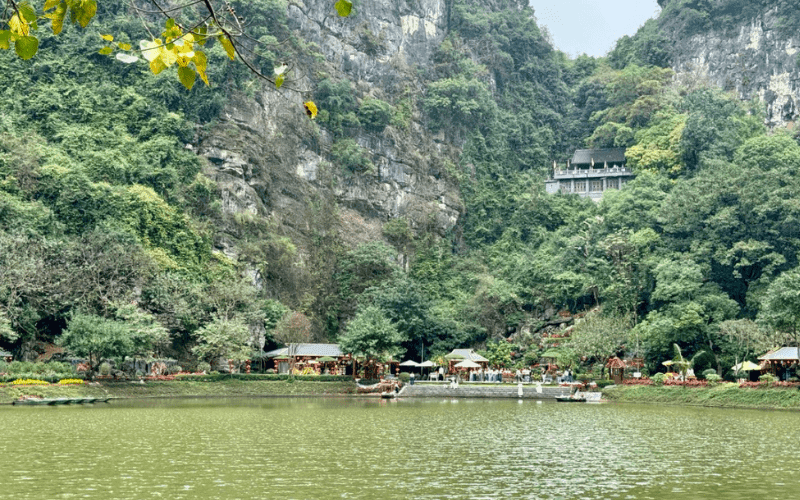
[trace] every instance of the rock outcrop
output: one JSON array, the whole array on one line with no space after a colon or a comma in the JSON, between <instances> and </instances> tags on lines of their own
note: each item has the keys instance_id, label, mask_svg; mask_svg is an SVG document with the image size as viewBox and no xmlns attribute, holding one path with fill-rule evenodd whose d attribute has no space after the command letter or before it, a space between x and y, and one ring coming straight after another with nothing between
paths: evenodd
<instances>
[{"instance_id":1,"label":"rock outcrop","mask_svg":"<svg viewBox=\"0 0 800 500\"><path fill-rule=\"evenodd\" d=\"M712 30L686 38L675 40L673 50L673 67L681 78L706 79L724 89L734 91L745 101L757 96L766 104L766 121L770 127L783 126L792 127L798 116L798 103L800 99L800 39L788 38L779 30L780 16L777 8L769 8L742 26L730 27L727 31Z\"/></svg>"},{"instance_id":2,"label":"rock outcrop","mask_svg":"<svg viewBox=\"0 0 800 500\"><path fill-rule=\"evenodd\" d=\"M331 0L293 1L288 8L288 25L316 54L314 79L306 75L280 90L265 88L252 97L241 95L231 100L220 118L219 125L200 141L199 151L213 166L208 173L221 188L224 213L244 213L269 217L278 223L279 232L290 236L303 249L310 229L307 214L312 200L323 198L336 202L344 242L351 244L381 238L381 226L391 219L405 217L415 229L425 228L443 234L455 226L462 211L457 184L447 175L446 166L458 153L454 148L434 142L416 114L405 127L389 126L379 133L362 130L351 132L352 138L368 153L375 168L367 172L351 172L331 160L329 154L335 137L303 114L302 102L309 97L319 74L353 82L358 99L369 96L393 102L401 92L418 98L424 87L416 69L426 66L447 32L447 8L445 0L419 0L415 1L373 0L356 5L356 12L348 18L338 18ZM223 236L217 244L229 255L236 256L235 242Z\"/></svg>"}]
</instances>

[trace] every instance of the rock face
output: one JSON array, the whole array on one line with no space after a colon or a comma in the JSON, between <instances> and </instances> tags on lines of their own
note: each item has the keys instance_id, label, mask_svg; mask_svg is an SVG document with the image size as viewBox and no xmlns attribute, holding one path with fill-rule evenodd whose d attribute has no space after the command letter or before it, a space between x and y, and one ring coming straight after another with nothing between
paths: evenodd
<instances>
[{"instance_id":1,"label":"rock face","mask_svg":"<svg viewBox=\"0 0 800 500\"><path fill-rule=\"evenodd\" d=\"M405 217L414 229L423 228L444 234L457 223L462 207L456 183L446 174L446 166L458 152L446 144L436 144L415 115L404 128L389 126L379 133L357 130L350 135L368 153L375 170L355 174L332 162L329 155L334 139L325 129L306 117L301 103L313 94L314 82L305 76L278 92L271 88L258 91L254 97L237 96L228 104L216 128L201 140L198 151L214 165L208 173L222 189L223 212L268 216L278 223L279 232L290 236L302 248L310 230L308 212L315 199L335 200L344 241L352 244L381 238L381 226L391 219ZM291 3L288 8L289 27L310 47L318 49L313 71L337 79L350 79L359 99L370 95L391 102L402 92L416 99L424 88L416 69L426 66L447 32L447 8L444 0L372 0L355 5L356 13L345 19L337 16L331 0L308 0ZM236 256L235 243L224 237L217 244L229 255Z\"/></svg>"},{"instance_id":2,"label":"rock face","mask_svg":"<svg viewBox=\"0 0 800 500\"><path fill-rule=\"evenodd\" d=\"M681 40L676 40L673 49L673 67L680 77L705 78L724 89L734 91L745 101L757 96L767 105L766 123L771 127L780 126L792 127L797 119L800 96L800 39L788 38L778 31L779 13L777 8L770 8L746 24L726 32L710 31Z\"/></svg>"}]
</instances>

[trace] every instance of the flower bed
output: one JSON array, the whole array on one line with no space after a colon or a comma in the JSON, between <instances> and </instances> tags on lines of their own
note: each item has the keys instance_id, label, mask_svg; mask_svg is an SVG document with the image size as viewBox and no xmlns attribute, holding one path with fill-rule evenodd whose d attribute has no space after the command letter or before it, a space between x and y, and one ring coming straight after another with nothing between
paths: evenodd
<instances>
[{"instance_id":1,"label":"flower bed","mask_svg":"<svg viewBox=\"0 0 800 500\"><path fill-rule=\"evenodd\" d=\"M80 379L70 378L72 379L63 379L59 380L58 385L80 385L84 384L84 380Z\"/></svg>"},{"instance_id":2,"label":"flower bed","mask_svg":"<svg viewBox=\"0 0 800 500\"><path fill-rule=\"evenodd\" d=\"M624 384L622 385L652 385L653 383L652 379L646 378L642 378L638 379L634 378L629 378L631 379L624 379L622 383Z\"/></svg>"},{"instance_id":3,"label":"flower bed","mask_svg":"<svg viewBox=\"0 0 800 500\"><path fill-rule=\"evenodd\" d=\"M682 381L678 379L666 379L663 384L665 386L672 386L695 387L706 387L709 381L703 380L694 379Z\"/></svg>"},{"instance_id":4,"label":"flower bed","mask_svg":"<svg viewBox=\"0 0 800 500\"><path fill-rule=\"evenodd\" d=\"M32 379L27 378L25 379L17 379L9 383L12 385L49 385L50 383L44 380Z\"/></svg>"}]
</instances>

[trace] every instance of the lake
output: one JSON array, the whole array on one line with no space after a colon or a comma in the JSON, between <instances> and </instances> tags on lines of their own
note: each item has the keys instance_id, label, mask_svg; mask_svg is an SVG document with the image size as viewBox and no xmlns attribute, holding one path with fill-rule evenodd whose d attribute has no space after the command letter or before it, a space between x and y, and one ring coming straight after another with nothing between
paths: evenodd
<instances>
[{"instance_id":1,"label":"lake","mask_svg":"<svg viewBox=\"0 0 800 500\"><path fill-rule=\"evenodd\" d=\"M122 499L158 498L403 499L417 498L646 499L787 499L800 497L800 458L795 445L800 439L800 413L607 404L583 404L506 400L425 400L234 398L228 399L128 400L84 407L0 407L0 498L29 499L83 498Z\"/></svg>"}]
</instances>

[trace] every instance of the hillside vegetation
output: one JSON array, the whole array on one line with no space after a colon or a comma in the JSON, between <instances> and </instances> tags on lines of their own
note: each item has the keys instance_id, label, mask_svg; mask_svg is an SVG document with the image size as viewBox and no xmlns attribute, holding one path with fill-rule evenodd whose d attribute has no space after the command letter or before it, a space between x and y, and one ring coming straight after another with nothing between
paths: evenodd
<instances>
[{"instance_id":1,"label":"hillside vegetation","mask_svg":"<svg viewBox=\"0 0 800 500\"><path fill-rule=\"evenodd\" d=\"M355 318L382 314L397 330L400 352L427 358L459 346L485 349L507 364L535 362L546 349L557 348L562 363L589 368L615 354L642 356L652 371L672 356L675 343L687 357L704 350L694 369L726 369L739 359L787 340L800 321L800 302L787 294L800 279L797 257L800 229L800 146L791 132L765 129L760 102L743 102L703 83L675 80L662 42L672 22L691 32L695 15L746 14L725 2L670 1L659 19L649 21L635 37L622 39L608 58L568 58L548 45L525 2L494 2L494 9L474 0L451 0L449 34L435 50L432 67L419 69L426 87L419 99L389 91L393 101L363 97L348 81L313 75L320 115L314 125L333 138L329 161L356 175L373 167L351 132L357 128L403 130L414 119L461 152L448 160L447 175L458 181L465 206L459 225L445 238L398 217L385 224L381 240L349 248L337 231L312 230L313 247L300 253L297 241L275 232L268 215L226 214L216 187L204 172L212 167L192 151L230 96L244 96L254 84L243 68L226 63L219 46L208 76L217 86L186 91L175 81L95 55L96 28L45 41L36 58L26 62L0 55L0 346L31 356L41 341L56 341L69 326L139 338L143 329L153 334L127 348L130 354L158 353L197 363L199 354L232 356L231 345L256 349L274 344L273 337L337 341ZM597 203L570 196L545 194L543 182L555 160L562 164L578 147L625 147L637 179ZM266 19L258 36L284 37L283 3L271 0L240 7L243 12ZM119 3L105 1L97 23L136 39L136 24ZM338 207L323 198L310 201L309 224L317 228L337 228ZM283 57L314 60L313 49L293 40L262 59L266 69ZM222 229L239 235L237 261L215 250ZM588 311L566 340L558 329ZM408 256L407 266L397 262L398 253Z\"/></svg>"}]
</instances>

